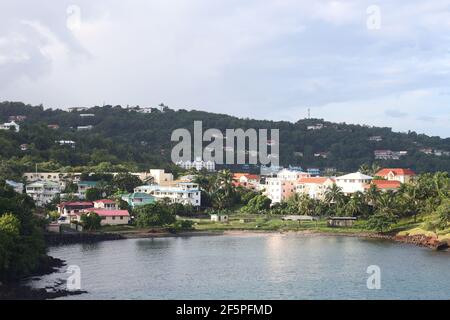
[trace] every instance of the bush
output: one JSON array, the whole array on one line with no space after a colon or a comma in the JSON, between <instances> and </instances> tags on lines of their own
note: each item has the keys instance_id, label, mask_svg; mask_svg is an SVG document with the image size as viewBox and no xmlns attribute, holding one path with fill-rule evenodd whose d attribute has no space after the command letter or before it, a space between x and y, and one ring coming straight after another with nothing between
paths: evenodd
<instances>
[{"instance_id":1,"label":"bush","mask_svg":"<svg viewBox=\"0 0 450 320\"><path fill-rule=\"evenodd\" d=\"M85 230L90 230L88 231L96 230L100 229L101 225L101 221L102 219L97 213L93 212L89 212L89 213L81 215L81 222Z\"/></svg>"},{"instance_id":2,"label":"bush","mask_svg":"<svg viewBox=\"0 0 450 320\"><path fill-rule=\"evenodd\" d=\"M139 207L134 210L136 218L135 224L139 227L162 226L171 224L175 222L176 220L174 212L170 209L168 204L163 203L159 202L154 203L150 204Z\"/></svg>"}]
</instances>

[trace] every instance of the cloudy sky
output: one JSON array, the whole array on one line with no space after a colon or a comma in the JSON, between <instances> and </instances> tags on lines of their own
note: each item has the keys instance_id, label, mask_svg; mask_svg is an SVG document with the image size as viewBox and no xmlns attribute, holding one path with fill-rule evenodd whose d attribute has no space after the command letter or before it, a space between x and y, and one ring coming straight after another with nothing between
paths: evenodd
<instances>
[{"instance_id":1,"label":"cloudy sky","mask_svg":"<svg viewBox=\"0 0 450 320\"><path fill-rule=\"evenodd\" d=\"M253 118L295 121L306 116L309 107L313 116L333 121L388 126L400 131L409 130L450 137L450 1L368 1L362 0L328 1L274 0L105 0L87 1L43 0L39 1L1 0L0 5L0 100L13 100L55 108L109 104L153 106L163 102L173 108L199 109Z\"/></svg>"}]
</instances>

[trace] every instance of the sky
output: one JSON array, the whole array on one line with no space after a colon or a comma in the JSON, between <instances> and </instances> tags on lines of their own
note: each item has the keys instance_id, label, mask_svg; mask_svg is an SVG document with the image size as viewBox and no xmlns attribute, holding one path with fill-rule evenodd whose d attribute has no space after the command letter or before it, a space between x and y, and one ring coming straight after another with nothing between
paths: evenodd
<instances>
[{"instance_id":1,"label":"sky","mask_svg":"<svg viewBox=\"0 0 450 320\"><path fill-rule=\"evenodd\" d=\"M273 0L129 0L64 1L1 0L0 5L0 101L19 101L51 108L62 108L108 104L156 106L162 102L174 109L192 109L223 113L249 118L296 121L306 117L309 109L312 117L332 121L392 127L396 131L413 131L450 138L450 1L371 1L359 0L329 1Z\"/></svg>"}]
</instances>

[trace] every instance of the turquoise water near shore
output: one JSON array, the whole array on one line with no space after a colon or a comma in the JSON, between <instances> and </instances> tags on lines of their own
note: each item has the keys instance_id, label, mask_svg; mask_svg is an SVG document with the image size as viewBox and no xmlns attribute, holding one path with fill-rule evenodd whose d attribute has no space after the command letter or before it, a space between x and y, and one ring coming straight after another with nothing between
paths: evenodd
<instances>
[{"instance_id":1,"label":"turquoise water near shore","mask_svg":"<svg viewBox=\"0 0 450 320\"><path fill-rule=\"evenodd\" d=\"M66 260L67 264L79 266L81 271L81 289L89 292L78 296L70 296L63 299L450 299L450 279L448 275L450 264L450 252L438 252L409 245L380 240L338 236L308 236L296 234L246 234L238 235L144 239L132 239L51 247L48 253L54 257ZM381 289L369 290L366 283L370 275L366 272L369 265L379 265L381 273ZM38 280L30 281L34 287L50 286L57 281L67 279L66 267L60 272L45 276Z\"/></svg>"}]
</instances>

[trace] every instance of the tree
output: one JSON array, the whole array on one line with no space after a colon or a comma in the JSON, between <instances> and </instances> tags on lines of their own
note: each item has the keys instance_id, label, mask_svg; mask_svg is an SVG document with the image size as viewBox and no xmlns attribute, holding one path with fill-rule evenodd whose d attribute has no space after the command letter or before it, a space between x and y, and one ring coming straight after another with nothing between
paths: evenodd
<instances>
[{"instance_id":1,"label":"tree","mask_svg":"<svg viewBox=\"0 0 450 320\"><path fill-rule=\"evenodd\" d=\"M101 225L101 221L102 219L97 213L93 212L89 212L86 214L82 214L80 219L84 229L87 230L91 231L100 229Z\"/></svg>"},{"instance_id":2,"label":"tree","mask_svg":"<svg viewBox=\"0 0 450 320\"><path fill-rule=\"evenodd\" d=\"M354 216L360 215L361 213L365 212L366 206L365 208L364 195L360 192L355 192L351 197L345 206L345 210L347 215Z\"/></svg>"},{"instance_id":3,"label":"tree","mask_svg":"<svg viewBox=\"0 0 450 320\"><path fill-rule=\"evenodd\" d=\"M15 280L21 277L28 275L39 267L40 260L45 256L45 246L43 237L40 227L41 221L31 212L34 207L33 201L26 194L18 194L2 180L0 180L0 281L6 281Z\"/></svg>"},{"instance_id":4,"label":"tree","mask_svg":"<svg viewBox=\"0 0 450 320\"><path fill-rule=\"evenodd\" d=\"M439 224L439 228L442 229L446 229L448 226L450 222L450 198L449 200L448 198L443 201L441 205L437 208L436 213L438 217Z\"/></svg>"},{"instance_id":5,"label":"tree","mask_svg":"<svg viewBox=\"0 0 450 320\"><path fill-rule=\"evenodd\" d=\"M87 201L94 201L99 200L103 198L103 195L102 190L99 189L95 187L93 188L88 188L90 189L86 190L85 197Z\"/></svg>"},{"instance_id":6,"label":"tree","mask_svg":"<svg viewBox=\"0 0 450 320\"><path fill-rule=\"evenodd\" d=\"M251 213L262 213L270 209L271 199L270 199L264 195L257 195L250 200L247 205L242 208L243 213L244 212Z\"/></svg>"},{"instance_id":7,"label":"tree","mask_svg":"<svg viewBox=\"0 0 450 320\"><path fill-rule=\"evenodd\" d=\"M396 223L397 219L397 218L394 214L387 212L378 212L368 218L367 224L368 228L376 230L379 232L382 232L386 230L392 226L392 224Z\"/></svg>"},{"instance_id":8,"label":"tree","mask_svg":"<svg viewBox=\"0 0 450 320\"><path fill-rule=\"evenodd\" d=\"M217 209L222 210L230 207L233 203L234 196L235 192L233 184L233 174L228 170L221 170L217 175L214 185L214 191L212 195L213 206Z\"/></svg>"},{"instance_id":9,"label":"tree","mask_svg":"<svg viewBox=\"0 0 450 320\"><path fill-rule=\"evenodd\" d=\"M142 185L142 181L136 176L129 173L118 173L113 179L112 184L119 190L123 190L127 192L132 193L137 186Z\"/></svg>"},{"instance_id":10,"label":"tree","mask_svg":"<svg viewBox=\"0 0 450 320\"><path fill-rule=\"evenodd\" d=\"M136 224L138 227L142 227L161 226L168 225L175 222L176 220L175 214L170 210L168 205L159 201L154 203L138 207L133 211L136 216Z\"/></svg>"}]
</instances>

